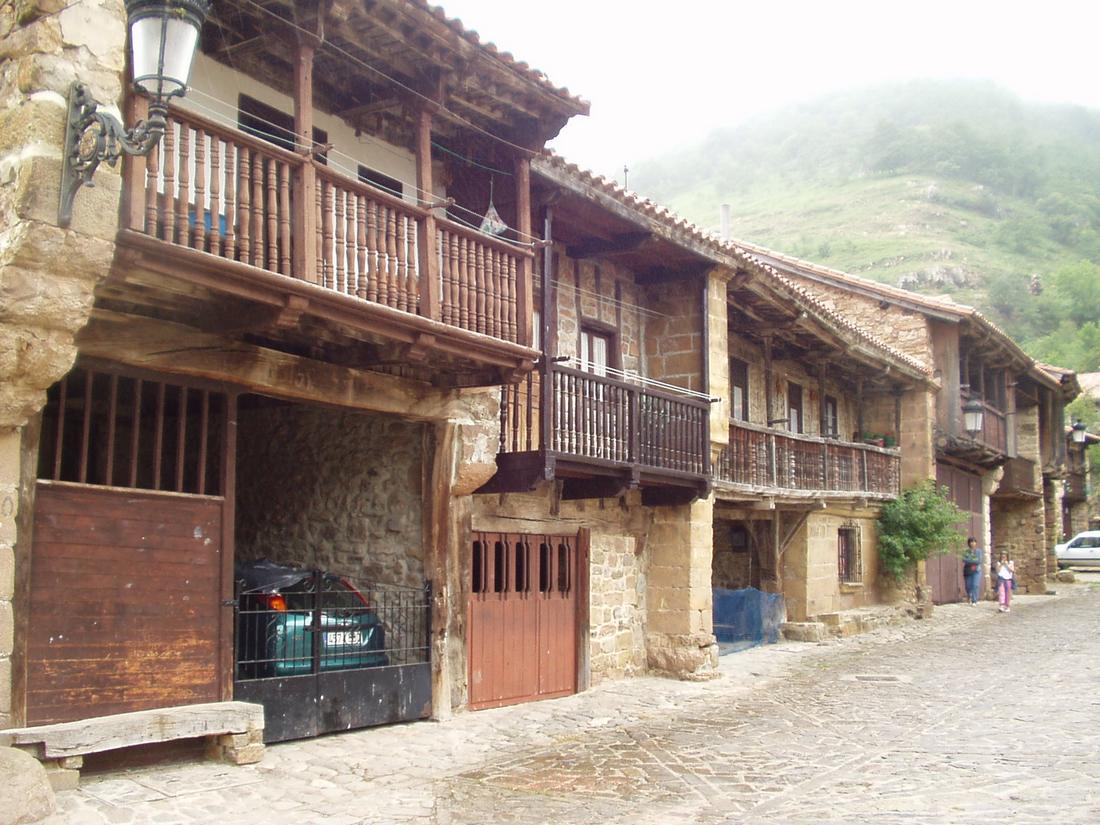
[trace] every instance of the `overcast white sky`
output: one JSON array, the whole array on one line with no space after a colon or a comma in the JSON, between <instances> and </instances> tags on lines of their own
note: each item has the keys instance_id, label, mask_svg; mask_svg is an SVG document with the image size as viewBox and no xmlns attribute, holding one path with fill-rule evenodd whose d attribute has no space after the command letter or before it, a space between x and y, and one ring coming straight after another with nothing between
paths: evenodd
<instances>
[{"instance_id":1,"label":"overcast white sky","mask_svg":"<svg viewBox=\"0 0 1100 825\"><path fill-rule=\"evenodd\" d=\"M717 126L732 124L747 116L837 90L917 77L990 78L1032 100L1071 102L1100 108L1100 4L1089 0L1020 3L928 0L920 3L885 0L778 1L653 0L439 0L449 17L458 17L469 28L591 102L591 117L574 119L552 146L572 160L621 181L623 163L634 164L698 139Z\"/></svg>"}]
</instances>

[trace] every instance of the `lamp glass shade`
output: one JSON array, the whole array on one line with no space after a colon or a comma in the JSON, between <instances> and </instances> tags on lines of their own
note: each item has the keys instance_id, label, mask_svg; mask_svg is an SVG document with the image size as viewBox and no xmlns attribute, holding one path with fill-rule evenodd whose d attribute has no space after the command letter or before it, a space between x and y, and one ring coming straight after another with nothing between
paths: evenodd
<instances>
[{"instance_id":1,"label":"lamp glass shade","mask_svg":"<svg viewBox=\"0 0 1100 825\"><path fill-rule=\"evenodd\" d=\"M209 7L208 0L127 0L127 7L130 32L132 69L135 87L162 103L170 97L185 93L202 25Z\"/></svg>"},{"instance_id":2,"label":"lamp glass shade","mask_svg":"<svg viewBox=\"0 0 1100 825\"><path fill-rule=\"evenodd\" d=\"M963 404L964 429L972 435L979 433L983 429L984 412L984 408L980 401L972 399Z\"/></svg>"},{"instance_id":3,"label":"lamp glass shade","mask_svg":"<svg viewBox=\"0 0 1100 825\"><path fill-rule=\"evenodd\" d=\"M1071 437L1074 443L1081 444L1085 443L1087 436L1087 425L1078 419L1073 425L1071 429Z\"/></svg>"}]
</instances>

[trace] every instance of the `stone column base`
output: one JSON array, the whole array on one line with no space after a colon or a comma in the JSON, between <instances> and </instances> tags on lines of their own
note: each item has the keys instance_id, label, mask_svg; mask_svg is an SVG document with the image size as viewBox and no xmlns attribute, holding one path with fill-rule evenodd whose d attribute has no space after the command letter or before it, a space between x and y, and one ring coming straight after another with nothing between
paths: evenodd
<instances>
[{"instance_id":1,"label":"stone column base","mask_svg":"<svg viewBox=\"0 0 1100 825\"><path fill-rule=\"evenodd\" d=\"M718 677L718 648L714 635L707 633L685 634L665 634L649 633L647 637L647 662L650 673L691 681L703 681Z\"/></svg>"}]
</instances>

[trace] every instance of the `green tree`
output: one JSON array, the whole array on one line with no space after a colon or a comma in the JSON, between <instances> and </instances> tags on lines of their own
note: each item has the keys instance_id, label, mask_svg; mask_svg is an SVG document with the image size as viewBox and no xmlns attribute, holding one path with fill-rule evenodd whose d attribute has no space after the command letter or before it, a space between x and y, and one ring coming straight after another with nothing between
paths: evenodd
<instances>
[{"instance_id":1,"label":"green tree","mask_svg":"<svg viewBox=\"0 0 1100 825\"><path fill-rule=\"evenodd\" d=\"M937 487L933 480L929 479L902 492L900 496L883 507L878 520L878 553L883 569L899 580L917 563L933 555L957 552L962 545L963 536L959 528L965 522L966 516L948 497L947 487Z\"/></svg>"}]
</instances>

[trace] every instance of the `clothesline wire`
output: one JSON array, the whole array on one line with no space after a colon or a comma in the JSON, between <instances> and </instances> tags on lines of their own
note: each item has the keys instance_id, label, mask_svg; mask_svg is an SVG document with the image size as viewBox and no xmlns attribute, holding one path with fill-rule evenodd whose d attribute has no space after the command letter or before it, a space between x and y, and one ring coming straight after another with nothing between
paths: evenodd
<instances>
[{"instance_id":1,"label":"clothesline wire","mask_svg":"<svg viewBox=\"0 0 1100 825\"><path fill-rule=\"evenodd\" d=\"M549 283L560 288L569 288L584 296L602 303L636 311L641 314L656 318L668 318L672 316L624 300L591 291L579 286L572 282L552 278Z\"/></svg>"}]
</instances>

